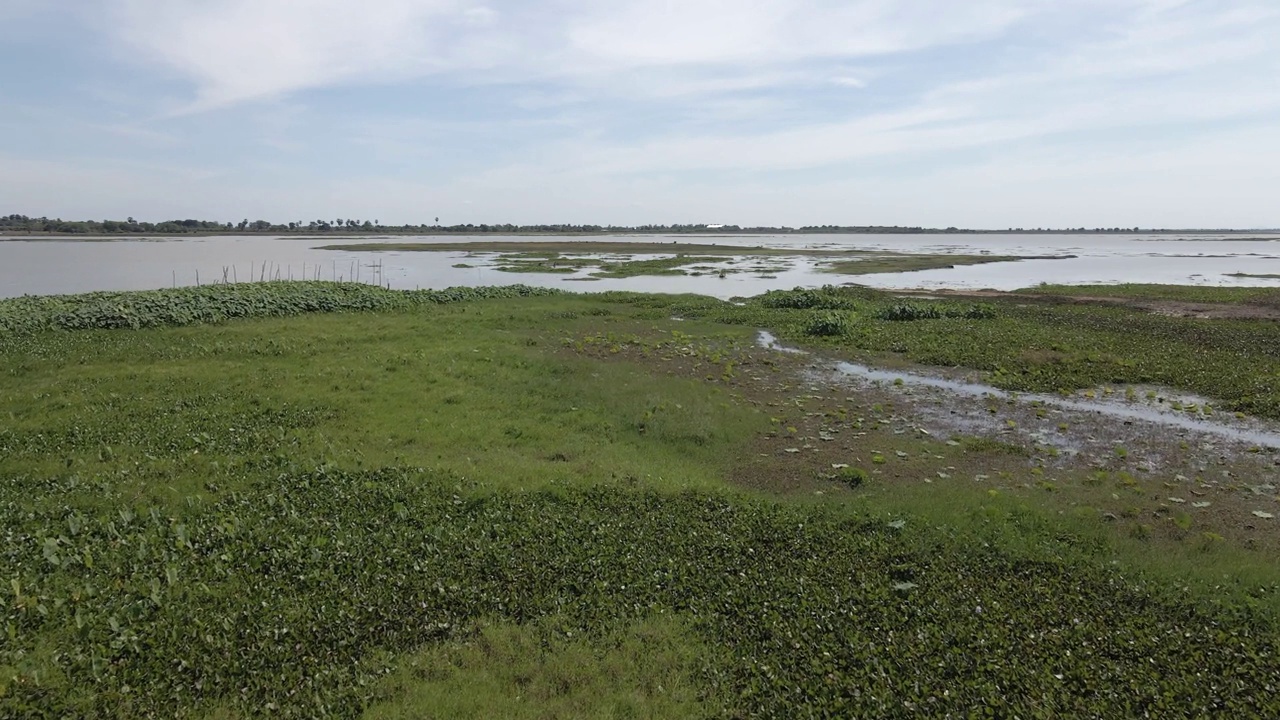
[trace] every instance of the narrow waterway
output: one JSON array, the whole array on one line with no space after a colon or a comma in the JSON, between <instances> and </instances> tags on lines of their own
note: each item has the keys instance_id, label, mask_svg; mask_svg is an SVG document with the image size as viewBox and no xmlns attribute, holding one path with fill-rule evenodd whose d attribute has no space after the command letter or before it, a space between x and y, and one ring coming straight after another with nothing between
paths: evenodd
<instances>
[{"instance_id":1,"label":"narrow waterway","mask_svg":"<svg viewBox=\"0 0 1280 720\"><path fill-rule=\"evenodd\" d=\"M932 388L957 396L973 398L984 398L1040 405L1061 410L1094 415L1126 423L1142 423L1191 432L1258 447L1280 449L1280 428L1256 419L1239 419L1224 412L1209 417L1173 409L1175 403L1181 407L1195 406L1199 409L1212 401L1164 389L1159 390L1159 401L1125 400L1123 387L1118 388L1120 393L1091 399L1039 393L1014 393L986 384L912 372L885 370L843 361L827 361L814 358L842 377L912 388ZM772 333L762 330L758 334L758 346L786 353L802 353L806 351L782 345ZM1145 398L1147 387L1138 396Z\"/></svg>"}]
</instances>

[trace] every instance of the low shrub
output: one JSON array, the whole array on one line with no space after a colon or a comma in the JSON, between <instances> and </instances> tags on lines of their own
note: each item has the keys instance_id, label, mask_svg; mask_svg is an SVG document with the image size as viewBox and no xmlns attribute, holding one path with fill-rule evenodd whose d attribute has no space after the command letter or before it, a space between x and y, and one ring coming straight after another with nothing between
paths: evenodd
<instances>
[{"instance_id":1,"label":"low shrub","mask_svg":"<svg viewBox=\"0 0 1280 720\"><path fill-rule=\"evenodd\" d=\"M850 326L849 316L845 313L830 311L818 313L808 318L803 327L803 333L808 336L823 337L841 336L847 334Z\"/></svg>"}]
</instances>

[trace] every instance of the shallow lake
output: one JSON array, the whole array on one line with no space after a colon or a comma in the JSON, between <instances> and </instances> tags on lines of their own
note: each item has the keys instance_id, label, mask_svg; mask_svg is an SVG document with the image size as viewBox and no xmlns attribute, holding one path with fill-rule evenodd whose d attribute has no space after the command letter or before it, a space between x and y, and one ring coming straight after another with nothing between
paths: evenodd
<instances>
[{"instance_id":1,"label":"shallow lake","mask_svg":"<svg viewBox=\"0 0 1280 720\"><path fill-rule=\"evenodd\" d=\"M228 281L318 278L378 283L401 289L520 283L579 291L623 290L701 293L725 298L758 294L770 289L854 282L879 288L985 288L1010 290L1042 283L1105 283L1128 282L1216 285L1280 286L1280 279L1229 277L1229 273L1280 274L1280 234L1196 234L1181 235L1017 234L928 235L674 236L513 237L493 236L315 238L240 236L158 239L0 239L0 297L156 288ZM577 241L683 242L790 248L858 249L930 254L1075 255L1069 259L996 263L905 273L845 276L820 272L824 259L793 257L734 257L713 264L718 270L699 276L646 276L588 281L591 270L568 274L508 273L495 270L494 254L401 251L371 252L319 250L329 244L525 241Z\"/></svg>"}]
</instances>

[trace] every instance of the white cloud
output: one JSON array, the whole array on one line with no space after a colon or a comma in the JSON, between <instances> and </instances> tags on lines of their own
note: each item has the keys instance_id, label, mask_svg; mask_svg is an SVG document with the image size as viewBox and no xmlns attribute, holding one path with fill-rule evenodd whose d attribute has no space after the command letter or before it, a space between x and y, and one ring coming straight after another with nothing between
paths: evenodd
<instances>
[{"instance_id":1,"label":"white cloud","mask_svg":"<svg viewBox=\"0 0 1280 720\"><path fill-rule=\"evenodd\" d=\"M118 217L127 214L154 220L178 217L288 219L353 215L391 222L418 222L436 214L448 222L576 222L623 223L717 221L745 224L921 224L929 226L1006 227L1140 226L1145 227L1277 227L1280 223L1273 200L1280 185L1280 169L1261 148L1280 147L1280 125L1263 125L1207 135L1170 147L1097 148L1027 148L981 161L905 174L851 173L833 179L796 176L783 183L747 174L692 180L678 173L645 175L568 173L550 176L536 168L479 174L454 181L357 175L320 178L285 169L210 173L178 166L86 159L71 164L0 156L0 195L26 214L71 217Z\"/></svg>"},{"instance_id":2,"label":"white cloud","mask_svg":"<svg viewBox=\"0 0 1280 720\"><path fill-rule=\"evenodd\" d=\"M50 203L81 203L100 216L109 196L127 213L145 202L179 211L185 202L232 215L310 216L339 207L384 219L418 220L423 206L466 208L464 221L654 221L719 217L743 223L859 222L994 225L1264 224L1280 180L1263 160L1279 155L1280 103L1279 6L1272 0L751 0L362 0L99 0L111 7L111 27L130 54L190 84L178 104L186 113L253 103L239 113L163 124L112 118L96 131L138 146L183 133L234 149L225 162L207 147L188 146L225 173L211 179L95 161L33 168L31 185L0 189L0 196ZM414 118L379 107L341 108L310 89L401 82L407 96L449 88L466 112ZM280 167L255 180L246 134L281 150ZM785 185L766 176L786 172Z\"/></svg>"},{"instance_id":3,"label":"white cloud","mask_svg":"<svg viewBox=\"0 0 1280 720\"><path fill-rule=\"evenodd\" d=\"M936 152L991 147L1064 135L1152 129L1237 120L1255 120L1280 115L1280 57L1269 51L1267 39L1280 32L1280 8L1246 4L1210 10L1167 0L1133 0L1126 20L1141 27L1120 24L1103 38L1073 43L1068 50L1027 67L974 80L929 88L905 107L834 120L793 122L781 128L743 133L719 127L697 134L671 134L642 140L628 139L605 143L582 137L561 143L550 152L540 151L529 164L496 171L521 176L531 171L594 175L712 170L775 171L845 165L869 159L898 157L907 160ZM840 75L830 82L860 87L861 78Z\"/></svg>"},{"instance_id":4,"label":"white cloud","mask_svg":"<svg viewBox=\"0 0 1280 720\"><path fill-rule=\"evenodd\" d=\"M388 82L451 66L452 57L465 57L470 64L483 64L486 55L451 39L471 28L490 26L496 17L492 10L472 0L267 0L114 0L113 20L122 40L197 85L198 98L189 109L205 109L312 88L354 82Z\"/></svg>"},{"instance_id":5,"label":"white cloud","mask_svg":"<svg viewBox=\"0 0 1280 720\"><path fill-rule=\"evenodd\" d=\"M857 89L862 89L868 86L868 82L860 77L848 75L842 75L831 78L830 82L835 85Z\"/></svg>"},{"instance_id":6,"label":"white cloud","mask_svg":"<svg viewBox=\"0 0 1280 720\"><path fill-rule=\"evenodd\" d=\"M725 83L752 84L740 76L811 59L863 57L988 37L1001 32L1026 13L1027 0L975 0L958 4L949 0L918 0L909 6L887 0L635 0L601 3L590 0L489 4L474 0L161 0L110 0L109 23L123 43L196 85L197 99L189 109L206 109L308 89L357 82L392 82L430 74L490 72L501 79L592 78L630 68L659 67L718 68Z\"/></svg>"},{"instance_id":7,"label":"white cloud","mask_svg":"<svg viewBox=\"0 0 1280 720\"><path fill-rule=\"evenodd\" d=\"M747 3L736 0L626 0L606 5L570 23L569 40L586 54L617 65L725 62L775 63L810 57L852 57L889 53L990 36L1003 30L1025 13L1017 2L928 0L906 3L883 0L757 0Z\"/></svg>"}]
</instances>

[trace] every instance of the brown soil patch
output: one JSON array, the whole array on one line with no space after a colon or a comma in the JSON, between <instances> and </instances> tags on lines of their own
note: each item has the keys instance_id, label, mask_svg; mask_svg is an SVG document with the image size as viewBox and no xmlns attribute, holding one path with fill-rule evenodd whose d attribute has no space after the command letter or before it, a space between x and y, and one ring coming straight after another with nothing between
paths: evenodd
<instances>
[{"instance_id":1,"label":"brown soil patch","mask_svg":"<svg viewBox=\"0 0 1280 720\"><path fill-rule=\"evenodd\" d=\"M1006 493L1064 512L1090 511L1123 534L1192 543L1224 542L1262 550L1280 550L1280 455L1163 430L1150 429L1093 413L1075 413L991 398L958 397L942 391L862 383L832 376L829 361L815 356L786 354L746 345L699 347L698 342L655 334L652 345L588 346L580 352L604 360L634 361L662 373L726 386L736 401L757 407L769 420L769 428L745 443L742 453L730 463L729 480L745 488L774 495L847 497L852 493L889 490L895 486L921 488L954 485L974 489L975 500L988 491ZM839 475L843 466L866 472L866 486L850 487ZM733 363L733 373L724 375L723 362ZM1276 518L1257 517L1255 511L1274 514Z\"/></svg>"}]
</instances>

